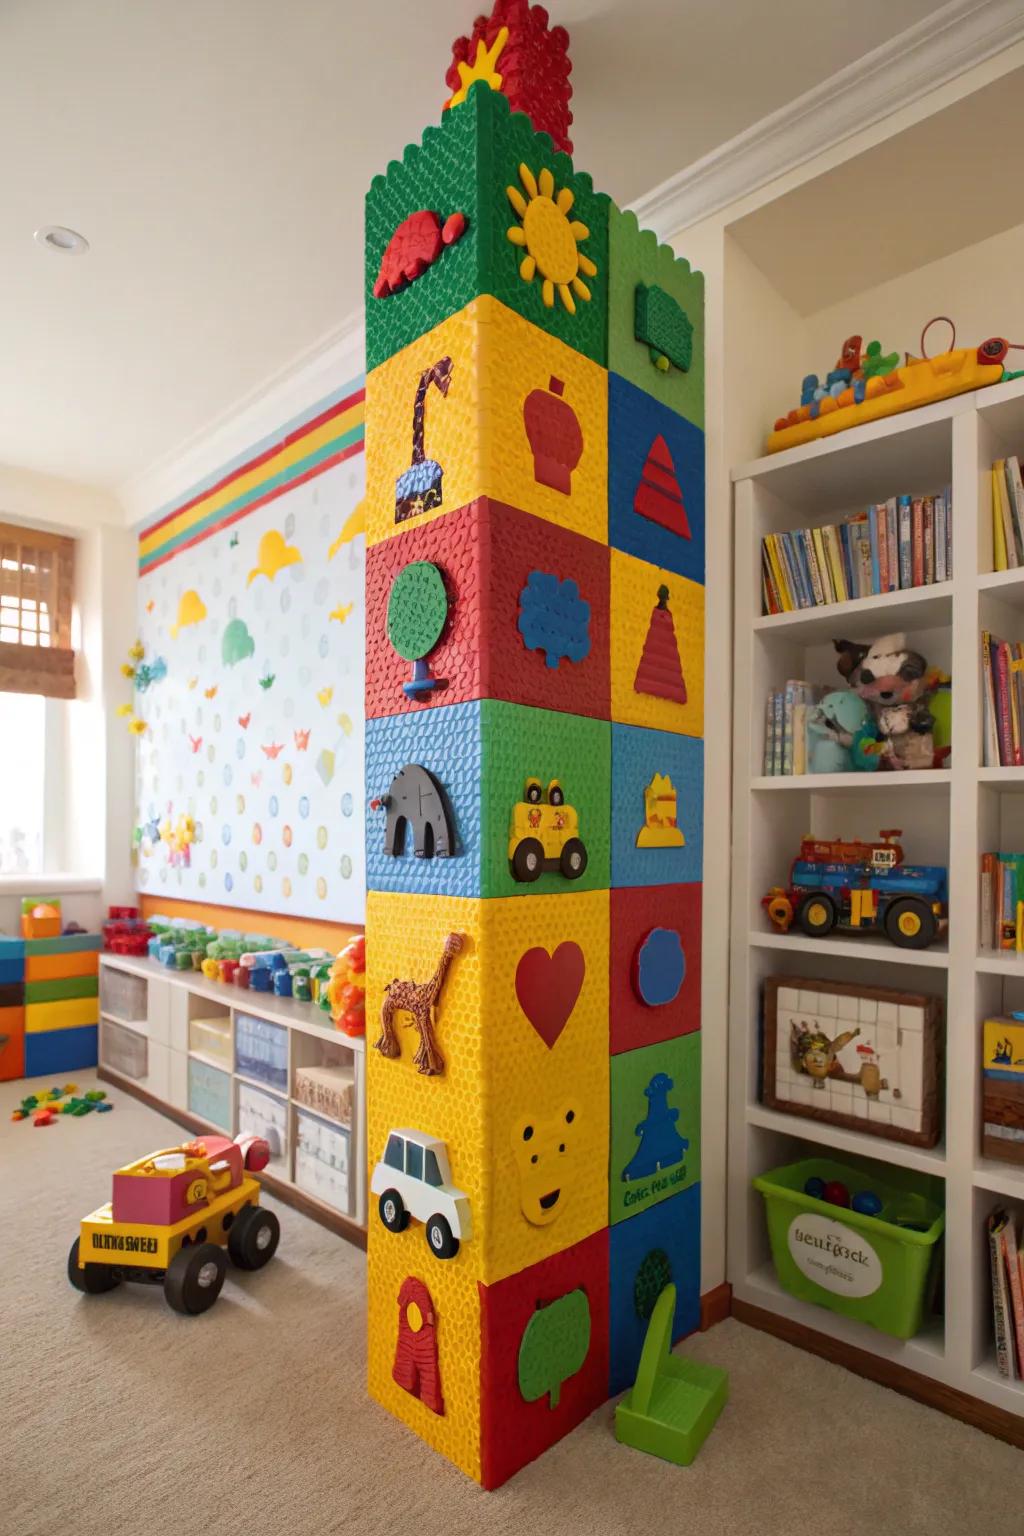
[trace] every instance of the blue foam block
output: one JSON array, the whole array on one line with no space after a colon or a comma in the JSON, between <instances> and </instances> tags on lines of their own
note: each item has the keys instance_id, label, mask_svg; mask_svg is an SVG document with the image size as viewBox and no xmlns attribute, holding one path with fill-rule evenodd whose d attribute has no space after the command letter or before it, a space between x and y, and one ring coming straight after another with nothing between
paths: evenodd
<instances>
[{"instance_id":1,"label":"blue foam block","mask_svg":"<svg viewBox=\"0 0 1024 1536\"><path fill-rule=\"evenodd\" d=\"M698 882L702 879L703 789L703 742L699 739L646 728L612 723L612 823L611 882L613 887L664 885ZM677 823L686 840L683 848L637 848L635 839L644 823L644 791L656 773L669 776L677 794Z\"/></svg>"},{"instance_id":2,"label":"blue foam block","mask_svg":"<svg viewBox=\"0 0 1024 1536\"><path fill-rule=\"evenodd\" d=\"M31 1077L63 1073L98 1065L98 1025L87 1025L72 1028L25 1034L25 1077Z\"/></svg>"},{"instance_id":3,"label":"blue foam block","mask_svg":"<svg viewBox=\"0 0 1024 1536\"><path fill-rule=\"evenodd\" d=\"M658 1249L666 1257L671 1279L678 1289L672 1336L674 1342L700 1327L700 1225L701 1185L697 1183L679 1194L612 1226L610 1233L610 1317L609 1394L617 1394L634 1383L648 1323L637 1311L637 1276L647 1256ZM651 1262L647 1274L660 1274L661 1266Z\"/></svg>"},{"instance_id":4,"label":"blue foam block","mask_svg":"<svg viewBox=\"0 0 1024 1536\"><path fill-rule=\"evenodd\" d=\"M18 984L24 981L25 975L25 964L23 958L6 956L5 951L0 950L0 985Z\"/></svg>"},{"instance_id":5,"label":"blue foam block","mask_svg":"<svg viewBox=\"0 0 1024 1536\"><path fill-rule=\"evenodd\" d=\"M609 374L608 480L610 545L668 570L675 571L701 584L705 578L705 449L703 431L613 372ZM658 437L663 437L683 502L690 535L689 539L636 512L634 504L650 449Z\"/></svg>"}]
</instances>

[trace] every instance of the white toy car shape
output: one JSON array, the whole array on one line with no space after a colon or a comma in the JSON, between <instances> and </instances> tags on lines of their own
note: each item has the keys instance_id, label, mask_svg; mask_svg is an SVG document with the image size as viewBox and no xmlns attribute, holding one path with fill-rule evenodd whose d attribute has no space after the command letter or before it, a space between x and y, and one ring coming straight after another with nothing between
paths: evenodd
<instances>
[{"instance_id":1,"label":"white toy car shape","mask_svg":"<svg viewBox=\"0 0 1024 1536\"><path fill-rule=\"evenodd\" d=\"M371 1193L378 1196L378 1212L383 1225L391 1232L403 1232L412 1216L424 1223L426 1239L432 1253L439 1259L452 1259L459 1250L460 1242L471 1238L471 1216L468 1196L452 1186L445 1142L414 1130L398 1129L390 1132L383 1157L375 1166L371 1180Z\"/></svg>"}]
</instances>

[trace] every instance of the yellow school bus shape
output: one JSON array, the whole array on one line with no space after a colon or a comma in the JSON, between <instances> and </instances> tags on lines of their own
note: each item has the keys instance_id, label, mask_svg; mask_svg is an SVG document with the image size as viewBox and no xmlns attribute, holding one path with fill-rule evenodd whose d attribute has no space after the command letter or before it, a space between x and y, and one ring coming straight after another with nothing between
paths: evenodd
<instances>
[{"instance_id":1,"label":"yellow school bus shape","mask_svg":"<svg viewBox=\"0 0 1024 1536\"><path fill-rule=\"evenodd\" d=\"M575 880L583 874L587 865L587 851L579 835L578 815L574 808L565 803L564 790L557 779L549 783L545 799L539 779L531 778L526 781L523 800L513 805L508 850L513 876L517 881L527 883L537 880L542 873L561 873L566 879Z\"/></svg>"}]
</instances>

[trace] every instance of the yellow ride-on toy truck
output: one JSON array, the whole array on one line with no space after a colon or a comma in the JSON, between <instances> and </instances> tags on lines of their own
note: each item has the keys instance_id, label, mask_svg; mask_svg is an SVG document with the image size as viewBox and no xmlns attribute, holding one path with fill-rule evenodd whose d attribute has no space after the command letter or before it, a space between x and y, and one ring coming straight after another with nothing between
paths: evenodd
<instances>
[{"instance_id":1,"label":"yellow ride-on toy truck","mask_svg":"<svg viewBox=\"0 0 1024 1536\"><path fill-rule=\"evenodd\" d=\"M264 1266L277 1250L280 1226L274 1213L259 1206L260 1184L250 1174L265 1167L269 1159L269 1144L261 1137L205 1135L181 1146L154 1153L113 1173L113 1200L84 1218L68 1258L68 1278L77 1290L93 1295L111 1290L122 1280L163 1285L165 1299L174 1311L194 1315L205 1312L218 1298L227 1268L227 1255L239 1269L256 1270Z\"/></svg>"}]
</instances>

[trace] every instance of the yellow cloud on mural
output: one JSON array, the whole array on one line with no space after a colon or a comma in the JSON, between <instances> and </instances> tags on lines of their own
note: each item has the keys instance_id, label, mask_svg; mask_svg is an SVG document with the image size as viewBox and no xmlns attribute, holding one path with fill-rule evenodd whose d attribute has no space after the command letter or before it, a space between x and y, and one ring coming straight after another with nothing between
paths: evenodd
<instances>
[{"instance_id":1,"label":"yellow cloud on mural","mask_svg":"<svg viewBox=\"0 0 1024 1536\"><path fill-rule=\"evenodd\" d=\"M366 531L365 507L365 501L360 501L349 516L336 540L329 546L327 559L331 560L342 547L353 540L357 535Z\"/></svg>"},{"instance_id":2,"label":"yellow cloud on mural","mask_svg":"<svg viewBox=\"0 0 1024 1536\"><path fill-rule=\"evenodd\" d=\"M181 629L198 623L207 617L207 609L199 594L193 589L189 589L182 593L179 603L176 623L170 629L171 639L175 638Z\"/></svg>"},{"instance_id":3,"label":"yellow cloud on mural","mask_svg":"<svg viewBox=\"0 0 1024 1536\"><path fill-rule=\"evenodd\" d=\"M297 563L302 563L303 556L297 547L288 545L283 535L278 530L270 530L262 535L258 548L257 565L248 573L247 586L262 574L273 581L280 570Z\"/></svg>"}]
</instances>

